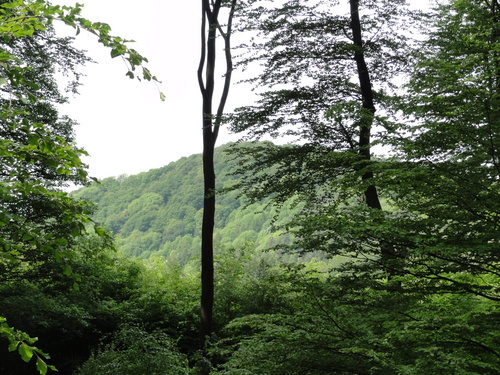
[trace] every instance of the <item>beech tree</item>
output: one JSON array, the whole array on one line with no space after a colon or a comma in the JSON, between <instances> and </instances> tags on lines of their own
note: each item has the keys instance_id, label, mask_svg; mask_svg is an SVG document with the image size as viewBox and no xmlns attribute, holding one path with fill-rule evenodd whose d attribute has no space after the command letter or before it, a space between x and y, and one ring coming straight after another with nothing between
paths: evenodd
<instances>
[{"instance_id":1,"label":"beech tree","mask_svg":"<svg viewBox=\"0 0 500 375\"><path fill-rule=\"evenodd\" d=\"M347 8L337 2L309 1L288 1L275 7L258 6L259 2L250 2L250 12L243 29L252 31L258 35L249 46L243 46L244 57L240 64L248 66L256 62L263 62L263 73L247 81L256 85L260 98L255 105L239 108L230 119L232 128L235 132L246 132L245 139L257 140L266 135L276 138L285 137L291 141L286 147L269 144L235 150L241 168L235 172L244 176L237 185L252 201L271 195L278 205L289 199L302 200L307 202L299 227L314 229L306 223L309 217L318 224L315 219L327 206L329 210L350 206L362 211L368 222L383 214L381 200L374 180L372 146L381 141L384 129L389 126L388 115L395 92L395 78L407 69L409 61L408 47L411 41L405 34L412 21L405 8L405 2L356 1L352 0ZM378 256L382 255L390 264L394 249L389 244L379 243L371 249ZM363 240L354 236L349 240L355 249ZM333 227L325 221L325 230L330 231ZM356 203L351 199L364 201L364 207ZM388 272L393 272L394 265L387 264ZM312 241L317 237L309 234L305 237ZM337 250L342 253L351 251L344 248Z\"/></svg>"},{"instance_id":2,"label":"beech tree","mask_svg":"<svg viewBox=\"0 0 500 375\"><path fill-rule=\"evenodd\" d=\"M385 2L359 1L362 46L371 80L375 112L369 110L361 85L352 80L353 75L343 63L361 72L354 34L352 17L331 34L333 20L327 26L322 11L328 6L306 7L304 1L291 1L269 13L271 18L252 24L267 38L268 54L253 56L264 61L265 71L254 81L260 84L261 100L255 106L242 108L233 118L234 130L250 130L250 138L287 135L296 137L296 145L248 147L247 161L238 172L248 173L240 184L252 200L272 194L278 203L291 199L306 201L305 209L284 228L296 234L296 244L280 248L285 251L310 252L320 250L331 256L341 255L343 263L331 276L291 275L293 293L304 293L304 307L293 304L290 314L252 317L233 323L244 335L243 343L229 362L228 372L269 373L324 373L332 370L339 374L358 373L411 374L434 373L493 374L499 370L498 313L498 151L498 44L498 1L456 0L437 7L419 24L425 40L408 49L384 32L398 12L383 12ZM362 158L362 134L370 135L368 145L381 144L388 149L384 158ZM391 73L404 73L409 84L390 94ZM366 192L376 186L382 210L370 204ZM379 25L379 38L367 36L373 25ZM268 358L287 358L281 368ZM314 91L323 77L323 89ZM359 124L368 124L369 134ZM342 59L330 51L341 52Z\"/></svg>"},{"instance_id":3,"label":"beech tree","mask_svg":"<svg viewBox=\"0 0 500 375\"><path fill-rule=\"evenodd\" d=\"M214 288L213 241L213 235L215 215L215 186L214 151L230 86L233 67L232 63L231 46L232 23L237 1L235 0L227 1L217 0L213 2L202 0L201 54L200 62L198 70L198 79L203 101L202 107L203 151L204 199L202 229L201 262L202 266L201 275L200 343L200 348L204 350L206 337L212 333ZM216 65L217 37L221 37L223 41L223 48L225 56L225 66L222 91L218 105L214 111L214 95L216 76ZM221 10L227 10L227 23L223 24L219 20Z\"/></svg>"},{"instance_id":4,"label":"beech tree","mask_svg":"<svg viewBox=\"0 0 500 375\"><path fill-rule=\"evenodd\" d=\"M417 63L408 85L409 93L403 99L401 107L406 116L404 123L391 138L398 160L390 163L391 174L399 179L397 188L388 180L388 188L395 192L391 197L391 205L407 213L406 217L398 222L405 233L408 246L408 261L415 275L439 284L439 288L458 293L472 294L499 302L498 292L491 283L498 278L498 256L496 252L499 205L497 183L499 176L498 160L499 108L499 83L500 78L498 46L500 42L498 1L458 0L437 8L435 20L431 23L426 40L417 54ZM463 279L464 273L472 277Z\"/></svg>"}]
</instances>

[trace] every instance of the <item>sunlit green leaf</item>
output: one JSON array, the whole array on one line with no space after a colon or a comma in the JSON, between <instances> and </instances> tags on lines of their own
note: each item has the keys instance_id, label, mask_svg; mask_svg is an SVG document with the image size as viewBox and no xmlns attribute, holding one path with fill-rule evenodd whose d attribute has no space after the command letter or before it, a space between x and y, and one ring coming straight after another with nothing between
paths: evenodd
<instances>
[{"instance_id":1,"label":"sunlit green leaf","mask_svg":"<svg viewBox=\"0 0 500 375\"><path fill-rule=\"evenodd\" d=\"M16 351L18 347L18 345L21 343L18 341L13 341L15 340L11 341L10 341L8 346L8 350L11 352Z\"/></svg>"},{"instance_id":2,"label":"sunlit green leaf","mask_svg":"<svg viewBox=\"0 0 500 375\"><path fill-rule=\"evenodd\" d=\"M36 367L38 371L39 371L41 375L45 375L47 373L48 367L46 363L40 358L38 356L36 363Z\"/></svg>"},{"instance_id":3,"label":"sunlit green leaf","mask_svg":"<svg viewBox=\"0 0 500 375\"><path fill-rule=\"evenodd\" d=\"M23 361L28 362L29 362L33 355L33 351L31 347L24 343L21 343L18 348L18 351Z\"/></svg>"}]
</instances>

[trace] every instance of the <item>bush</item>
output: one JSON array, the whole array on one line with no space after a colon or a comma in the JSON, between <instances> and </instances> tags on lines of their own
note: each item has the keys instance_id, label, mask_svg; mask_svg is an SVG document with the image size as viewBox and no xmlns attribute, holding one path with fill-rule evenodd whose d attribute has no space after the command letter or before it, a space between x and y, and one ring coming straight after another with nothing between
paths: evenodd
<instances>
[{"instance_id":1,"label":"bush","mask_svg":"<svg viewBox=\"0 0 500 375\"><path fill-rule=\"evenodd\" d=\"M111 343L105 346L91 356L74 375L124 375L128 374L139 375L185 375L191 373L186 356L179 352L175 344L172 339L163 333L158 331L149 334L139 327L131 326L127 326L119 330L113 337Z\"/></svg>"}]
</instances>

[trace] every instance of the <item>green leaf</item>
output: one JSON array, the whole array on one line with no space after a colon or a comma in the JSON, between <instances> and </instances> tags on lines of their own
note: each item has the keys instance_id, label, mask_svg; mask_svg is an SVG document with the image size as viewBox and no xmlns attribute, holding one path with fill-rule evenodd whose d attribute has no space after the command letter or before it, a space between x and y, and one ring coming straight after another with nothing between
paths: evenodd
<instances>
[{"instance_id":1,"label":"green leaf","mask_svg":"<svg viewBox=\"0 0 500 375\"><path fill-rule=\"evenodd\" d=\"M18 351L23 361L28 362L29 362L33 355L33 351L31 347L28 345L24 343L20 343L22 344L18 347Z\"/></svg>"},{"instance_id":2,"label":"green leaf","mask_svg":"<svg viewBox=\"0 0 500 375\"><path fill-rule=\"evenodd\" d=\"M64 265L63 268L63 274L66 276L71 276L72 274L72 270L70 266L68 265Z\"/></svg>"},{"instance_id":3,"label":"green leaf","mask_svg":"<svg viewBox=\"0 0 500 375\"><path fill-rule=\"evenodd\" d=\"M144 79L148 80L149 81L151 80L152 76L148 68L143 67L143 75Z\"/></svg>"},{"instance_id":4,"label":"green leaf","mask_svg":"<svg viewBox=\"0 0 500 375\"><path fill-rule=\"evenodd\" d=\"M19 6L20 4L16 2L7 2L2 4L2 8L11 9L13 9Z\"/></svg>"},{"instance_id":5,"label":"green leaf","mask_svg":"<svg viewBox=\"0 0 500 375\"><path fill-rule=\"evenodd\" d=\"M64 247L68 246L68 241L64 238L59 238L54 241L57 245Z\"/></svg>"},{"instance_id":6,"label":"green leaf","mask_svg":"<svg viewBox=\"0 0 500 375\"><path fill-rule=\"evenodd\" d=\"M101 237L105 235L106 233L105 229L104 229L100 227L95 227L94 229L96 234Z\"/></svg>"},{"instance_id":7,"label":"green leaf","mask_svg":"<svg viewBox=\"0 0 500 375\"><path fill-rule=\"evenodd\" d=\"M40 140L40 137L36 134L29 134L28 137L28 144L31 145L38 145Z\"/></svg>"},{"instance_id":8,"label":"green leaf","mask_svg":"<svg viewBox=\"0 0 500 375\"><path fill-rule=\"evenodd\" d=\"M40 374L44 375L47 373L48 367L46 363L40 358L37 358L36 367Z\"/></svg>"},{"instance_id":9,"label":"green leaf","mask_svg":"<svg viewBox=\"0 0 500 375\"><path fill-rule=\"evenodd\" d=\"M78 227L74 227L71 232L71 236L76 237L81 235L82 233L82 229Z\"/></svg>"},{"instance_id":10,"label":"green leaf","mask_svg":"<svg viewBox=\"0 0 500 375\"><path fill-rule=\"evenodd\" d=\"M113 49L112 47L111 53L111 57L114 58L118 56L120 56L126 53L126 48L124 45L120 44L118 45L116 45Z\"/></svg>"},{"instance_id":11,"label":"green leaf","mask_svg":"<svg viewBox=\"0 0 500 375\"><path fill-rule=\"evenodd\" d=\"M12 341L9 343L8 350L10 352L16 351L18 346L20 342L18 341Z\"/></svg>"}]
</instances>

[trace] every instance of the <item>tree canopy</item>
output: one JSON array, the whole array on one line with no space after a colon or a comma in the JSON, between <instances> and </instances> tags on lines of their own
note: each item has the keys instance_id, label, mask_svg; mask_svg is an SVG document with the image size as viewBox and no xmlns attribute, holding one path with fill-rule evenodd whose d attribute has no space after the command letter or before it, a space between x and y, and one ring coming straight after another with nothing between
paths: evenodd
<instances>
[{"instance_id":1,"label":"tree canopy","mask_svg":"<svg viewBox=\"0 0 500 375\"><path fill-rule=\"evenodd\" d=\"M14 0L1 6L0 97L1 110L0 271L0 334L26 362L35 356L39 373L48 372L47 356L24 331L40 337L40 348L48 348L61 371L78 374L127 372L141 373L304 374L496 374L500 371L499 296L499 97L500 77L498 0L449 0L425 12L410 11L404 1L351 0L347 2L314 0L204 2L203 30L213 48L215 31L223 32L212 6L235 6L233 28L249 38L236 52L235 67L248 68L245 82L252 84L259 99L229 115L204 116L210 177L220 176L208 192L202 180L201 155L194 155L156 170L92 183L79 157L85 152L74 144L71 121L55 110L64 97L53 83L53 71L57 66L70 72L87 58L53 33L50 24L58 19L75 28L87 29L131 64L130 77L144 60L121 39L109 36L109 27L81 19L79 8L53 7L42 1L25 2ZM213 297L213 321L209 330L198 327L201 263L194 254L199 250L203 201L220 192L214 218ZM222 120L247 141L213 148ZM28 371L10 360L8 353L0 352L0 371L25 375ZM69 182L89 185L71 195L60 188ZM207 100L214 78L208 68L208 81L200 86ZM197 338L212 331L200 352ZM269 143L268 138L282 140L287 144ZM78 88L78 73L70 81ZM144 69L143 78L155 79Z\"/></svg>"},{"instance_id":2,"label":"tree canopy","mask_svg":"<svg viewBox=\"0 0 500 375\"><path fill-rule=\"evenodd\" d=\"M93 23L80 16L81 5L70 7L53 6L42 0L32 1L13 0L0 2L0 149L1 161L0 184L0 265L3 279L20 278L26 275L26 270L41 269L54 263L61 265L61 272L79 282L79 276L73 272L68 260L75 256L76 243L87 231L92 222L90 215L92 206L86 202L77 201L60 189L70 183L85 184L91 181L80 158L86 152L74 144L72 129L73 121L58 113L57 105L66 100L59 90L55 77L56 70L73 75L69 89L73 91L77 90L79 74L76 67L89 60L84 54L72 47L70 38L59 38L54 33L52 25L54 21L60 21L79 32L83 29L97 36L99 42L110 48L112 57L122 56L129 66L128 76L134 78L136 68L141 68L143 79L156 80L142 63L148 61L133 49L129 48L126 40L111 35L109 26L102 23ZM43 359L47 357L43 352L32 345L35 340L9 326L2 317L0 333L10 341L9 350L17 350L24 361L28 361L35 355L37 369L44 375L49 367ZM102 228L94 226L93 230L100 236L107 236Z\"/></svg>"},{"instance_id":3,"label":"tree canopy","mask_svg":"<svg viewBox=\"0 0 500 375\"><path fill-rule=\"evenodd\" d=\"M290 199L305 201L304 209L284 229L295 234L297 242L280 247L286 251L309 252L318 250L347 259L318 293L312 290L318 314L304 308L284 316L263 317L250 340L232 360L236 368L271 373L324 373L324 367L313 364L327 357L314 342L321 342L331 355L339 354L330 365L334 373L493 373L498 370L497 312L494 307L498 302L498 159L498 3L485 1L455 1L439 6L428 15L418 14L408 18L401 1L396 8L382 2L353 1L343 17L321 2L289 1L270 9L262 22L256 17L268 8L258 8L249 22L264 42L247 46L251 57L264 62L264 71L256 78L262 98L256 105L240 108L230 120L235 131L247 130L251 139L265 135L298 137L292 146L265 145L234 153L244 160L238 172L245 175L236 185L256 200L269 195L279 204ZM362 80L354 81L355 69L372 77L373 107L367 103ZM401 23L417 22L424 37L421 41L406 38ZM376 145L385 147L386 155L376 158L359 158ZM263 359L282 355L288 365L285 370ZM355 36L353 10L359 15L362 40ZM377 192L381 205L373 204L367 193L372 186ZM399 73L409 80L391 91ZM365 54L366 65L360 64L359 51ZM294 326L302 330L294 342ZM250 319L242 319L241 325L252 324ZM313 91L322 83L321 95ZM264 53L253 52L258 45ZM322 35L313 39L312 32Z\"/></svg>"}]
</instances>

